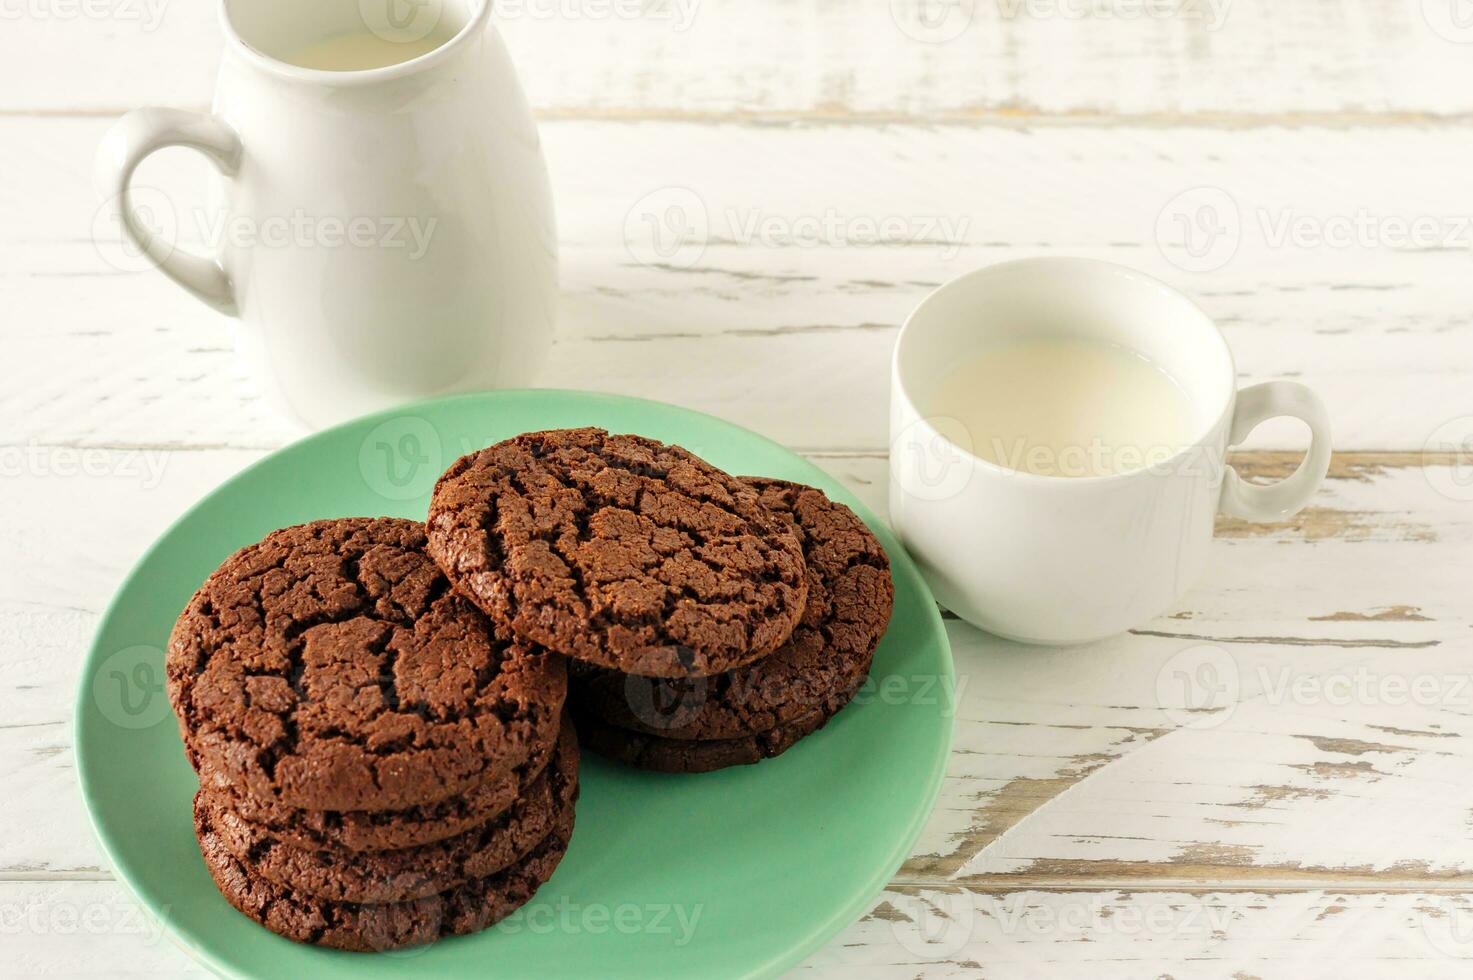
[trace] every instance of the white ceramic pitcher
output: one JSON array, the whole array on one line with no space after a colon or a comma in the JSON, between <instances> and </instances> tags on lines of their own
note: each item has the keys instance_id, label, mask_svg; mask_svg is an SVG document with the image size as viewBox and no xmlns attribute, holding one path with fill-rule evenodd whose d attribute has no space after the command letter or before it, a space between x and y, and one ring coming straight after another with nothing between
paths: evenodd
<instances>
[{"instance_id":1,"label":"white ceramic pitcher","mask_svg":"<svg viewBox=\"0 0 1473 980\"><path fill-rule=\"evenodd\" d=\"M223 0L220 9L226 44L212 114L149 107L127 114L107 136L98 156L99 190L118 204L123 233L167 275L217 310L240 319L236 346L262 390L283 410L313 428L425 395L530 383L551 344L557 294L557 257L552 204L537 130L485 0ZM223 221L214 256L191 255L154 235L136 215L129 182L143 158L168 145L190 147L208 156L220 174L212 198ZM280 59L308 43L366 27L381 36L417 40L434 30L455 32L452 39L421 57L378 69L342 72L309 70Z\"/></svg>"}]
</instances>

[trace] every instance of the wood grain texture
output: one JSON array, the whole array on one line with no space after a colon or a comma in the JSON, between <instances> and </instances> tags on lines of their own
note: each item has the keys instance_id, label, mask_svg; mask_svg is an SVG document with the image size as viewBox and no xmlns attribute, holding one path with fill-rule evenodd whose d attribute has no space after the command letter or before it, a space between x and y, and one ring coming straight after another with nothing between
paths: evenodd
<instances>
[{"instance_id":1,"label":"wood grain texture","mask_svg":"<svg viewBox=\"0 0 1473 980\"><path fill-rule=\"evenodd\" d=\"M950 633L961 678L955 754L940 806L918 854L901 873L916 880L1272 882L1437 880L1466 885L1473 855L1467 834L1473 799L1462 787L1473 685L1467 666L1471 622L1463 595L1473 542L1469 502L1445 495L1444 473L1405 466L1380 454L1342 456L1305 519L1252 530L1223 520L1209 576L1170 613L1116 640L1066 651L1020 648L953 621ZM832 459L824 462L880 505L885 487L883 461ZM1272 455L1238 460L1246 475L1281 474L1284 460Z\"/></svg>"},{"instance_id":2,"label":"wood grain texture","mask_svg":"<svg viewBox=\"0 0 1473 980\"><path fill-rule=\"evenodd\" d=\"M1235 353L1241 383L1291 376L1313 386L1328 402L1339 448L1417 450L1447 421L1472 415L1465 370L1473 355L1473 288L1465 271L1473 238L1473 193L1462 163L1473 150L1473 131L1452 125L1401 131L1393 141L1375 129L1250 131L951 127L784 127L566 122L543 126L562 224L564 297L559 336L543 384L647 394L717 414L805 451L886 449L888 359L899 323L933 286L979 265L1032 255L1081 255L1117 260L1160 276L1190 293L1219 321ZM89 119L0 119L0 167L13 177L0 192L15 220L0 229L1 306L11 356L0 362L0 443L269 448L292 436L233 376L231 325L158 275L124 262L88 188L87 162L106 123ZM1214 205L1182 190L1217 186L1240 216L1236 247L1208 272L1156 228L1178 229L1175 208L1194 221ZM175 154L141 175L158 207L172 209L186 242L199 228L198 161ZM1258 428L1249 446L1286 449L1303 443L1299 423L1279 419ZM1390 231L1420 218L1432 222L1448 247L1403 247ZM1366 220L1373 231L1342 246L1314 238ZM1306 235L1279 240L1290 222L1307 223Z\"/></svg>"},{"instance_id":3,"label":"wood grain texture","mask_svg":"<svg viewBox=\"0 0 1473 980\"><path fill-rule=\"evenodd\" d=\"M1456 0L961 0L882 0L868 3L804 0L497 0L497 19L534 107L546 117L833 119L1013 119L1042 115L1096 119L1108 117L1167 124L1193 119L1233 123L1246 117L1314 121L1388 116L1395 122L1473 112L1473 29L1456 26ZM19 78L47 79L47 84L7 86L0 94L0 111L109 114L148 103L207 105L221 45L214 4L168 0L105 0L87 17L69 0L18 0L6 8L0 58Z\"/></svg>"},{"instance_id":4,"label":"wood grain texture","mask_svg":"<svg viewBox=\"0 0 1473 980\"><path fill-rule=\"evenodd\" d=\"M979 980L1014 980L1082 976L1112 980L1166 975L1181 980L1294 976L1302 978L1342 977L1461 978L1473 963L1473 894L1418 890L1382 893L1346 891L1072 889L1061 891L892 887L879 898L873 910L791 974L809 980L882 980L896 975ZM114 882L0 882L0 934L5 937L7 975L24 976L195 978L209 975L172 944Z\"/></svg>"},{"instance_id":5,"label":"wood grain texture","mask_svg":"<svg viewBox=\"0 0 1473 980\"><path fill-rule=\"evenodd\" d=\"M1467 895L1414 892L1384 894L1325 891L1114 890L994 891L966 888L891 888L870 915L807 964L799 975L879 978L910 970L927 977L1040 978L1087 976L1105 978L1171 977L1176 978L1456 976L1466 968Z\"/></svg>"}]
</instances>

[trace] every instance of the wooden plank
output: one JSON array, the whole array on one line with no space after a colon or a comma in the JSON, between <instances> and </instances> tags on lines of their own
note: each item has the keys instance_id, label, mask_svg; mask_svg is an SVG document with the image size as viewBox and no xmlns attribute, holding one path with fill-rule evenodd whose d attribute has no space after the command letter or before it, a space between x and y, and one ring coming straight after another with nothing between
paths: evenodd
<instances>
[{"instance_id":1,"label":"wooden plank","mask_svg":"<svg viewBox=\"0 0 1473 980\"><path fill-rule=\"evenodd\" d=\"M1112 259L1153 272L1191 293L1221 324L1236 354L1242 383L1291 376L1314 386L1327 400L1340 448L1418 450L1444 423L1470 415L1464 367L1473 357L1466 251L1473 246L1473 191L1460 164L1473 150L1473 129L1445 126L1404 130L1393 141L1378 130L1187 130L958 127L779 127L565 122L543 126L562 219L564 303L559 339L542 383L648 395L713 412L803 450L884 450L888 361L898 324L934 285L980 265L1031 255L1072 254ZM13 178L0 193L12 219L0 232L0 313L7 323L9 356L0 366L0 444L271 447L292 436L233 376L230 325L158 275L113 267L115 230L100 224L101 251L90 238L96 210L86 175L101 119L0 119L0 164ZM1175 218L1222 199L1181 191L1201 184L1221 187L1241 220L1236 250L1207 272L1170 238ZM140 180L170 190L185 230L198 228L193 181L203 164L178 156L156 161ZM642 215L690 221L697 247L658 253ZM1259 427L1250 446L1288 449L1303 440L1298 423L1282 420ZM1422 218L1438 243L1413 248L1393 233Z\"/></svg>"},{"instance_id":2,"label":"wooden plank","mask_svg":"<svg viewBox=\"0 0 1473 980\"><path fill-rule=\"evenodd\" d=\"M498 0L497 17L533 105L546 116L940 119L1013 118L1042 114L1086 117L1131 116L1154 122L1231 117L1299 118L1460 115L1473 110L1473 60L1466 56L1470 30L1456 25L1452 0L1308 0L1288 6L1269 0L959 0L948 5L919 0L853 5L814 0ZM9 86L0 97L0 112L109 113L148 103L203 105L208 102L221 43L213 5L162 0L109 0L87 5L56 0L30 0L7 7L0 57L21 78L47 78L47 85ZM58 63L86 64L87 72L54 73Z\"/></svg>"},{"instance_id":3,"label":"wooden plank","mask_svg":"<svg viewBox=\"0 0 1473 980\"><path fill-rule=\"evenodd\" d=\"M1423 978L1464 976L1473 953L1468 927L1473 921L1473 895L1427 891L1376 893L1336 891L1017 890L891 887L878 899L875 908L789 975L807 980L887 978L900 972L927 980L1088 976L1107 980L1166 975L1182 980L1195 978L1353 975ZM14 976L79 978L131 976L166 978L209 976L137 909L121 886L111 881L35 882L0 881L0 935L5 936L7 973Z\"/></svg>"},{"instance_id":4,"label":"wooden plank","mask_svg":"<svg viewBox=\"0 0 1473 980\"><path fill-rule=\"evenodd\" d=\"M1085 976L1107 980L1147 977L1222 978L1363 976L1450 977L1464 975L1468 967L1468 896L1423 893L1362 894L1327 891L1260 892L1104 890L992 892L972 889L890 888L872 913L797 970L795 976L879 978L900 974L930 978L1043 978Z\"/></svg>"},{"instance_id":5,"label":"wooden plank","mask_svg":"<svg viewBox=\"0 0 1473 980\"><path fill-rule=\"evenodd\" d=\"M1444 473L1403 465L1416 457L1340 456L1324 489L1302 519L1261 528L1224 519L1209 575L1174 611L1124 637L1076 649L1050 650L1008 644L955 621L949 627L962 688L952 764L933 823L903 874L919 880L1036 881L1317 881L1469 881L1473 851L1465 836L1473 799L1454 773L1466 769L1473 676L1467 671L1469 617L1461 593L1473 536L1468 501L1445 495ZM879 507L885 495L884 461L835 458L822 461ZM1269 454L1238 459L1244 473L1256 478L1283 475L1287 460ZM1214 711L1187 712L1186 695Z\"/></svg>"},{"instance_id":6,"label":"wooden plank","mask_svg":"<svg viewBox=\"0 0 1473 980\"><path fill-rule=\"evenodd\" d=\"M86 977L200 978L212 975L192 961L135 902L123 886L111 881L61 881L31 882L0 879L0 932L5 950L5 973L15 977Z\"/></svg>"}]
</instances>

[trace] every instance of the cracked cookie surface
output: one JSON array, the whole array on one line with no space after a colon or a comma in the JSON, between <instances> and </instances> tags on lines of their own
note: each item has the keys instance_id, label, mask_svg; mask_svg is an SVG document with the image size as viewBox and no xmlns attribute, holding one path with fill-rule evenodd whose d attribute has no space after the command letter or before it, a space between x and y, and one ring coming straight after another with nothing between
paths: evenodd
<instances>
[{"instance_id":1,"label":"cracked cookie surface","mask_svg":"<svg viewBox=\"0 0 1473 980\"><path fill-rule=\"evenodd\" d=\"M459 796L403 810L360 811L331 811L298 809L240 794L231 787L211 787L210 794L241 818L286 844L297 848L357 851L381 851L411 848L454 837L488 821L512 806L548 764L556 745L556 741L537 745L528 761L508 774L493 777Z\"/></svg>"},{"instance_id":2,"label":"cracked cookie surface","mask_svg":"<svg viewBox=\"0 0 1473 980\"><path fill-rule=\"evenodd\" d=\"M845 704L841 703L812 711L768 730L739 738L718 740L683 740L664 738L615 726L589 715L574 711L582 746L599 754L632 767L652 771L681 774L704 773L735 766L753 764L781 755L802 739L822 728Z\"/></svg>"},{"instance_id":3,"label":"cracked cookie surface","mask_svg":"<svg viewBox=\"0 0 1473 980\"><path fill-rule=\"evenodd\" d=\"M232 556L203 583L174 626L166 660L168 691L189 756L206 788L221 787L261 800L304 809L361 811L411 808L457 796L524 763L536 745L555 736L567 687L563 659L497 629L479 610L456 594L425 550L424 526L408 520L357 518L319 521L277 531Z\"/></svg>"},{"instance_id":4,"label":"cracked cookie surface","mask_svg":"<svg viewBox=\"0 0 1473 980\"><path fill-rule=\"evenodd\" d=\"M424 846L370 853L293 847L272 833L241 819L225 802L201 789L197 805L205 809L216 835L233 856L252 874L307 895L335 901L378 903L404 901L444 892L469 880L487 877L518 861L550 833L577 799L579 757L576 733L570 721L565 721L553 762L533 780L512 807L478 827L448 839Z\"/></svg>"},{"instance_id":5,"label":"cracked cookie surface","mask_svg":"<svg viewBox=\"0 0 1473 980\"><path fill-rule=\"evenodd\" d=\"M887 628L895 596L887 557L878 540L850 508L830 500L822 491L799 484L763 478L741 478L758 493L765 508L791 522L805 554L809 593L803 616L786 643L770 655L742 668L707 678L650 679L583 664L570 665L571 696L582 710L616 726L672 739L730 739L772 729L838 698L846 702L867 676L876 649Z\"/></svg>"},{"instance_id":6,"label":"cracked cookie surface","mask_svg":"<svg viewBox=\"0 0 1473 980\"><path fill-rule=\"evenodd\" d=\"M383 951L433 942L440 938L479 931L493 925L530 900L540 886L550 878L566 852L574 821L574 809L569 807L551 833L519 861L489 877L474 879L439 894L402 902L362 904L321 899L276 884L252 873L231 854L211 823L209 809L195 805L195 830L203 860L222 895L238 910L274 933L297 942L362 952Z\"/></svg>"},{"instance_id":7,"label":"cracked cookie surface","mask_svg":"<svg viewBox=\"0 0 1473 980\"><path fill-rule=\"evenodd\" d=\"M443 475L435 488L429 514L429 549L459 590L514 633L576 659L630 673L652 676L701 676L722 672L763 657L784 643L802 614L808 589L801 549L789 525L761 507L754 490L683 449L641 437L587 428L528 433L461 458Z\"/></svg>"}]
</instances>

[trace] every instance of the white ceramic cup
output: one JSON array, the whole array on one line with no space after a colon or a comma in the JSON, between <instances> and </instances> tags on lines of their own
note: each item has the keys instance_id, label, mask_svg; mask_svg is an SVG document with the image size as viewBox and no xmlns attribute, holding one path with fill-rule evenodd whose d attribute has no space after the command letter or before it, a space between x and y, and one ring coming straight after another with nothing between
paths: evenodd
<instances>
[{"instance_id":1,"label":"white ceramic cup","mask_svg":"<svg viewBox=\"0 0 1473 980\"><path fill-rule=\"evenodd\" d=\"M539 137L508 55L490 22L491 0L221 0L225 48L211 113L155 108L131 111L108 134L97 157L98 192L118 210L124 236L164 273L213 308L240 319L235 346L260 389L276 407L313 428L420 397L461 390L526 385L533 381L551 345L557 298L557 255L552 203ZM141 220L132 175L147 155L174 145L204 153L217 172L207 224L221 230L208 255L189 254ZM394 44L453 33L452 39L417 58L368 71L328 71L303 68L282 60L308 43L365 29Z\"/></svg>"},{"instance_id":2,"label":"white ceramic cup","mask_svg":"<svg viewBox=\"0 0 1473 980\"><path fill-rule=\"evenodd\" d=\"M1159 281L1128 268L1094 260L1049 258L1005 263L961 276L932 293L907 319L896 345L892 366L890 508L892 523L943 605L974 624L1003 637L1038 644L1079 644L1117 634L1167 611L1191 587L1206 567L1216 512L1259 521L1283 520L1303 507L1327 473L1332 448L1327 414L1316 394L1297 382L1273 381L1237 390L1233 357L1217 327L1190 299ZM970 434L959 421L929 414L926 399L960 360L995 343L1040 336L1107 341L1137 351L1167 370L1184 388L1193 406L1193 443L1162 454L1148 466L1112 475L1085 477L1041 476L1006 468L972 455ZM1256 425L1277 415L1301 418L1311 429L1311 447L1293 475L1271 486L1248 484L1224 461L1228 447L1242 442Z\"/></svg>"}]
</instances>

